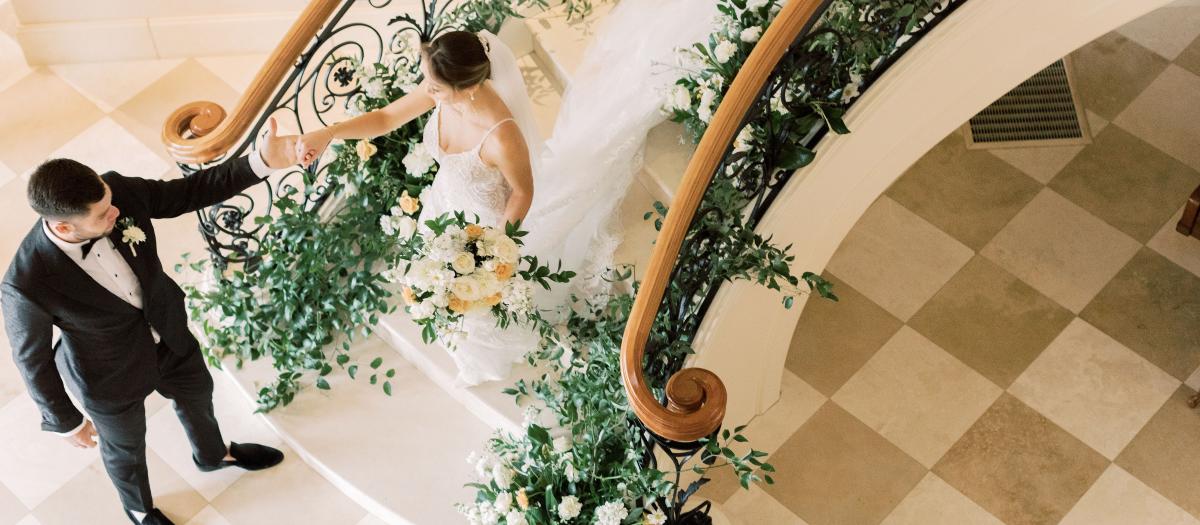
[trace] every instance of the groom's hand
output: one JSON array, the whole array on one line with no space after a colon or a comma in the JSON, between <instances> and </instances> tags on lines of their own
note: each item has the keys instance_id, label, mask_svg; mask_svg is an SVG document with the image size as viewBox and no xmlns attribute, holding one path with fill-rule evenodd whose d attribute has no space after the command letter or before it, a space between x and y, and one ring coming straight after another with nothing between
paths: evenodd
<instances>
[{"instance_id":1,"label":"groom's hand","mask_svg":"<svg viewBox=\"0 0 1200 525\"><path fill-rule=\"evenodd\" d=\"M261 154L268 167L275 169L280 169L297 164L295 149L296 135L277 136L277 122L273 116L269 121L269 131L264 140L261 147Z\"/></svg>"},{"instance_id":2,"label":"groom's hand","mask_svg":"<svg viewBox=\"0 0 1200 525\"><path fill-rule=\"evenodd\" d=\"M64 438L68 443L77 448L93 448L97 446L96 438L97 433L91 421L87 420L83 428L71 436Z\"/></svg>"}]
</instances>

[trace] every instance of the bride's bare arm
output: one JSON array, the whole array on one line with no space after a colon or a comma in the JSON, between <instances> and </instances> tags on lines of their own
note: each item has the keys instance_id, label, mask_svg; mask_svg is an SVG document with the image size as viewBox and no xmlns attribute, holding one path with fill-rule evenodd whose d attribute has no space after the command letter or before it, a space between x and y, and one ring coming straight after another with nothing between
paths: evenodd
<instances>
[{"instance_id":1,"label":"bride's bare arm","mask_svg":"<svg viewBox=\"0 0 1200 525\"><path fill-rule=\"evenodd\" d=\"M497 129L485 144L483 154L484 160L492 160L513 190L507 202L504 215L507 222L515 223L524 219L530 208L534 192L532 172L528 148L518 127L514 125L504 125Z\"/></svg>"},{"instance_id":2,"label":"bride's bare arm","mask_svg":"<svg viewBox=\"0 0 1200 525\"><path fill-rule=\"evenodd\" d=\"M353 139L370 138L384 134L402 126L434 107L434 101L427 93L424 81L418 88L384 107L332 125L303 134L296 140L297 158L304 164L312 163L333 139Z\"/></svg>"}]
</instances>

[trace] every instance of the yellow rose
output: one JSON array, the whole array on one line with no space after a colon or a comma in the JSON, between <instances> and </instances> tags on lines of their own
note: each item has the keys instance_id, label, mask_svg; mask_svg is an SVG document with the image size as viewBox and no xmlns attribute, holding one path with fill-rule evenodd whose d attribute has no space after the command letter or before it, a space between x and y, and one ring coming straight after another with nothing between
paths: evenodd
<instances>
[{"instance_id":1,"label":"yellow rose","mask_svg":"<svg viewBox=\"0 0 1200 525\"><path fill-rule=\"evenodd\" d=\"M477 239L481 237L484 232L483 228L476 224L468 224L464 230L469 239Z\"/></svg>"},{"instance_id":2,"label":"yellow rose","mask_svg":"<svg viewBox=\"0 0 1200 525\"><path fill-rule=\"evenodd\" d=\"M514 267L510 264L501 262L495 265L494 273L500 281L508 281L514 274Z\"/></svg>"},{"instance_id":3,"label":"yellow rose","mask_svg":"<svg viewBox=\"0 0 1200 525\"><path fill-rule=\"evenodd\" d=\"M405 190L399 200L399 206L404 213L411 215L418 211L420 203L418 198L410 196Z\"/></svg>"},{"instance_id":4,"label":"yellow rose","mask_svg":"<svg viewBox=\"0 0 1200 525\"><path fill-rule=\"evenodd\" d=\"M529 506L528 498L525 489L521 488L516 494L515 498L518 505L522 511L527 510Z\"/></svg>"},{"instance_id":5,"label":"yellow rose","mask_svg":"<svg viewBox=\"0 0 1200 525\"><path fill-rule=\"evenodd\" d=\"M368 140L366 139L362 139L356 145L356 152L361 161L365 162L377 152L377 147Z\"/></svg>"},{"instance_id":6,"label":"yellow rose","mask_svg":"<svg viewBox=\"0 0 1200 525\"><path fill-rule=\"evenodd\" d=\"M417 303L417 299L415 293L412 288L408 286L404 286L402 290L402 297L406 304L411 306Z\"/></svg>"},{"instance_id":7,"label":"yellow rose","mask_svg":"<svg viewBox=\"0 0 1200 525\"><path fill-rule=\"evenodd\" d=\"M500 293L497 293L490 296L484 298L480 301L487 306L490 307L498 305L502 301L502 297Z\"/></svg>"},{"instance_id":8,"label":"yellow rose","mask_svg":"<svg viewBox=\"0 0 1200 525\"><path fill-rule=\"evenodd\" d=\"M458 296L451 294L449 300L449 304L448 306L451 311L457 313L464 313L470 309L473 306L471 302L460 299Z\"/></svg>"}]
</instances>

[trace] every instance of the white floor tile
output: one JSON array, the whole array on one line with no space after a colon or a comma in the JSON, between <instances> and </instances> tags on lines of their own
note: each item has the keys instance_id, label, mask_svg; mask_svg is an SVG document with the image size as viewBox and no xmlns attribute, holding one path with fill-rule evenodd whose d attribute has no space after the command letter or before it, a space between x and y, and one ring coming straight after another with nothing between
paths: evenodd
<instances>
[{"instance_id":1,"label":"white floor tile","mask_svg":"<svg viewBox=\"0 0 1200 525\"><path fill-rule=\"evenodd\" d=\"M263 54L206 57L199 57L195 59L227 83L238 93L244 92L248 87L257 73L266 62L268 55Z\"/></svg>"},{"instance_id":2,"label":"white floor tile","mask_svg":"<svg viewBox=\"0 0 1200 525\"><path fill-rule=\"evenodd\" d=\"M229 521L224 518L220 513L210 506L206 506L185 525L231 525Z\"/></svg>"},{"instance_id":3,"label":"white floor tile","mask_svg":"<svg viewBox=\"0 0 1200 525\"><path fill-rule=\"evenodd\" d=\"M1161 525L1200 525L1200 521L1115 464L1108 468L1060 523L1062 525L1123 525L1137 523Z\"/></svg>"},{"instance_id":4,"label":"white floor tile","mask_svg":"<svg viewBox=\"0 0 1200 525\"><path fill-rule=\"evenodd\" d=\"M77 449L64 442L61 438L40 429L41 416L35 404L26 394L22 394L0 409L0 442L0 481L29 509L35 508L62 486L77 475L99 457L97 449Z\"/></svg>"},{"instance_id":5,"label":"white floor tile","mask_svg":"<svg viewBox=\"0 0 1200 525\"><path fill-rule=\"evenodd\" d=\"M110 112L130 99L181 63L182 59L148 60L112 62L65 64L51 66L52 70L105 112Z\"/></svg>"},{"instance_id":6,"label":"white floor tile","mask_svg":"<svg viewBox=\"0 0 1200 525\"><path fill-rule=\"evenodd\" d=\"M883 522L883 525L1002 525L1001 521L931 472L914 488Z\"/></svg>"},{"instance_id":7,"label":"white floor tile","mask_svg":"<svg viewBox=\"0 0 1200 525\"><path fill-rule=\"evenodd\" d=\"M736 524L808 525L805 521L797 516L786 507L756 485L752 485L749 490L739 490L722 505L722 511Z\"/></svg>"},{"instance_id":8,"label":"white floor tile","mask_svg":"<svg viewBox=\"0 0 1200 525\"><path fill-rule=\"evenodd\" d=\"M115 171L125 176L147 178L157 178L172 166L163 160L120 125L108 117L104 117L80 134L52 153L49 157L62 157L74 159L89 166L97 172L102 174L108 171Z\"/></svg>"}]
</instances>

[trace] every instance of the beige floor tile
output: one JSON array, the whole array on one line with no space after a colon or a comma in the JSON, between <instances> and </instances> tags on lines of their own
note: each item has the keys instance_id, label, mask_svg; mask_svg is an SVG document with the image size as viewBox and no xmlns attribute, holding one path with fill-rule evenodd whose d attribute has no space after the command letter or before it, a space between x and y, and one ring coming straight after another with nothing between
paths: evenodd
<instances>
[{"instance_id":1,"label":"beige floor tile","mask_svg":"<svg viewBox=\"0 0 1200 525\"><path fill-rule=\"evenodd\" d=\"M43 525L34 515L30 514L16 523L15 525Z\"/></svg>"},{"instance_id":2,"label":"beige floor tile","mask_svg":"<svg viewBox=\"0 0 1200 525\"><path fill-rule=\"evenodd\" d=\"M793 525L808 525L805 521L801 519L756 485L745 491L740 491L723 504L723 509L727 516L739 523L748 525L752 524Z\"/></svg>"},{"instance_id":3,"label":"beige floor tile","mask_svg":"<svg viewBox=\"0 0 1200 525\"><path fill-rule=\"evenodd\" d=\"M1197 368L1185 382L1186 385L1194 390L1200 390L1200 368Z\"/></svg>"},{"instance_id":4,"label":"beige floor tile","mask_svg":"<svg viewBox=\"0 0 1200 525\"><path fill-rule=\"evenodd\" d=\"M1200 119L1200 76L1175 65L1171 65L1117 117L1114 123L1195 170L1200 170L1200 148L1196 145L1197 123Z\"/></svg>"},{"instance_id":5,"label":"beige floor tile","mask_svg":"<svg viewBox=\"0 0 1200 525\"><path fill-rule=\"evenodd\" d=\"M1118 29L1117 32L1125 36L1169 60L1173 60L1194 40L1200 36L1200 7L1190 6L1160 8L1140 17Z\"/></svg>"},{"instance_id":6,"label":"beige floor tile","mask_svg":"<svg viewBox=\"0 0 1200 525\"><path fill-rule=\"evenodd\" d=\"M1185 236L1176 231L1176 226L1182 216L1185 207L1181 206L1175 214L1146 245L1168 259L1200 277L1200 240L1193 236Z\"/></svg>"},{"instance_id":7,"label":"beige floor tile","mask_svg":"<svg viewBox=\"0 0 1200 525\"><path fill-rule=\"evenodd\" d=\"M1185 380L1200 364L1200 353L1196 350L1200 335L1200 278L1181 268L1148 248L1143 248L1099 294L1079 316L1181 381Z\"/></svg>"},{"instance_id":8,"label":"beige floor tile","mask_svg":"<svg viewBox=\"0 0 1200 525\"><path fill-rule=\"evenodd\" d=\"M1092 136L1098 135L1110 122L1108 120L1089 109L1085 109L1086 116L1090 127Z\"/></svg>"},{"instance_id":9,"label":"beige floor tile","mask_svg":"<svg viewBox=\"0 0 1200 525\"><path fill-rule=\"evenodd\" d=\"M111 115L113 119L123 126L149 148L164 159L169 160L161 141L162 123L174 110L186 103L198 100L212 101L232 112L238 96L232 88L217 76L194 60L188 58L135 96L120 106Z\"/></svg>"},{"instance_id":10,"label":"beige floor tile","mask_svg":"<svg viewBox=\"0 0 1200 525\"><path fill-rule=\"evenodd\" d=\"M1045 189L1006 226L980 253L1047 296L1074 312L1080 312L1142 246L1138 242L1049 189Z\"/></svg>"},{"instance_id":11,"label":"beige floor tile","mask_svg":"<svg viewBox=\"0 0 1200 525\"><path fill-rule=\"evenodd\" d=\"M1084 106L1111 121L1166 67L1168 61L1161 56L1120 34L1113 32L1100 37L1072 53L1075 84Z\"/></svg>"},{"instance_id":12,"label":"beige floor tile","mask_svg":"<svg viewBox=\"0 0 1200 525\"><path fill-rule=\"evenodd\" d=\"M827 403L785 443L771 461L778 471L775 484L761 487L770 495L798 516L811 524L841 524L878 523L891 512L927 472L920 464L834 403Z\"/></svg>"},{"instance_id":13,"label":"beige floor tile","mask_svg":"<svg viewBox=\"0 0 1200 525\"><path fill-rule=\"evenodd\" d=\"M84 450L72 447L56 436L40 430L41 416L34 402L27 395L23 394L0 409L0 428L5 429L0 434L0 480L28 509L36 508L64 484L76 476L99 457L95 449Z\"/></svg>"},{"instance_id":14,"label":"beige floor tile","mask_svg":"<svg viewBox=\"0 0 1200 525\"><path fill-rule=\"evenodd\" d=\"M261 54L203 57L198 57L196 60L223 80L239 93L243 92L247 89L254 77L266 62L269 55Z\"/></svg>"},{"instance_id":15,"label":"beige floor tile","mask_svg":"<svg viewBox=\"0 0 1200 525\"><path fill-rule=\"evenodd\" d=\"M1074 146L1036 147L1006 148L999 148L988 150L992 154L1019 169L1029 176L1044 184L1048 182L1080 152L1086 147L1082 145Z\"/></svg>"},{"instance_id":16,"label":"beige floor tile","mask_svg":"<svg viewBox=\"0 0 1200 525\"><path fill-rule=\"evenodd\" d=\"M1196 491L1196 480L1200 478L1200 419L1194 410L1187 407L1187 401L1196 392L1182 385L1155 415L1117 459L1115 463L1146 484L1195 516L1200 516L1200 491Z\"/></svg>"},{"instance_id":17,"label":"beige floor tile","mask_svg":"<svg viewBox=\"0 0 1200 525\"><path fill-rule=\"evenodd\" d=\"M212 501L247 472L240 469L229 469L208 473L201 472L193 464L192 453L187 437L172 406L165 406L151 417L148 423L148 446L153 449L189 484L207 500ZM281 439L261 420L261 416L253 414L254 408L244 396L223 372L213 370L214 388L213 404L224 438L228 441L257 443L277 447L281 446Z\"/></svg>"},{"instance_id":18,"label":"beige floor tile","mask_svg":"<svg viewBox=\"0 0 1200 525\"><path fill-rule=\"evenodd\" d=\"M106 116L53 152L50 157L70 158L87 165L100 174L111 171L127 176L155 179L173 166L161 158L122 127L110 118Z\"/></svg>"},{"instance_id":19,"label":"beige floor tile","mask_svg":"<svg viewBox=\"0 0 1200 525\"><path fill-rule=\"evenodd\" d=\"M1174 64L1196 74L1200 74L1200 38L1197 38L1175 59Z\"/></svg>"},{"instance_id":20,"label":"beige floor tile","mask_svg":"<svg viewBox=\"0 0 1200 525\"><path fill-rule=\"evenodd\" d=\"M1002 525L1001 521L952 487L930 471L925 477L887 518L883 521L882 525Z\"/></svg>"},{"instance_id":21,"label":"beige floor tile","mask_svg":"<svg viewBox=\"0 0 1200 525\"><path fill-rule=\"evenodd\" d=\"M12 524L16 523L30 513L26 506L2 484L0 484L0 524Z\"/></svg>"},{"instance_id":22,"label":"beige floor tile","mask_svg":"<svg viewBox=\"0 0 1200 525\"><path fill-rule=\"evenodd\" d=\"M259 523L319 523L323 525L354 525L366 515L365 511L305 464L289 449L284 449L287 459L280 465L268 470L250 473L237 481L212 502L212 506L233 525L247 525Z\"/></svg>"},{"instance_id":23,"label":"beige floor tile","mask_svg":"<svg viewBox=\"0 0 1200 525\"><path fill-rule=\"evenodd\" d=\"M971 258L974 251L888 197L883 196L871 206L847 236L829 264L827 269L903 321L909 319L931 297ZM882 266L879 261L889 261Z\"/></svg>"},{"instance_id":24,"label":"beige floor tile","mask_svg":"<svg viewBox=\"0 0 1200 525\"><path fill-rule=\"evenodd\" d=\"M1042 188L1040 184L986 150L968 150L960 134L956 132L951 134L915 163L886 193L889 197L976 251L982 247Z\"/></svg>"},{"instance_id":25,"label":"beige floor tile","mask_svg":"<svg viewBox=\"0 0 1200 525\"><path fill-rule=\"evenodd\" d=\"M1107 469L1065 518L1060 525L1123 525L1135 523L1152 523L1158 525L1200 525L1200 521L1152 489L1117 465L1111 465Z\"/></svg>"},{"instance_id":26,"label":"beige floor tile","mask_svg":"<svg viewBox=\"0 0 1200 525\"><path fill-rule=\"evenodd\" d=\"M181 63L179 59L169 60L145 60L112 62L61 64L50 67L57 75L89 99L105 112L110 112L120 106Z\"/></svg>"},{"instance_id":27,"label":"beige floor tile","mask_svg":"<svg viewBox=\"0 0 1200 525\"><path fill-rule=\"evenodd\" d=\"M748 422L743 434L748 439L748 443L732 443L731 448L739 454L745 454L751 448L773 454L826 402L826 397L790 371L785 370L782 377L780 399L765 412ZM729 469L714 470L709 482L702 487L698 497L724 503L732 495L742 491L738 479L729 473ZM726 427L737 427L737 423L726 421ZM767 462L771 461L768 455Z\"/></svg>"},{"instance_id":28,"label":"beige floor tile","mask_svg":"<svg viewBox=\"0 0 1200 525\"><path fill-rule=\"evenodd\" d=\"M65 484L33 512L44 525L75 525L83 523L99 525L124 525L130 522L124 514L120 500L101 462L98 458L78 475ZM147 460L155 506L173 521L185 523L205 506L205 500L193 490L167 465L152 451L147 450Z\"/></svg>"},{"instance_id":29,"label":"beige floor tile","mask_svg":"<svg viewBox=\"0 0 1200 525\"><path fill-rule=\"evenodd\" d=\"M839 301L811 301L806 304L793 337L786 363L787 368L826 396L832 395L897 332L902 325L895 317L831 273L827 272L823 276L834 285Z\"/></svg>"},{"instance_id":30,"label":"beige floor tile","mask_svg":"<svg viewBox=\"0 0 1200 525\"><path fill-rule=\"evenodd\" d=\"M1055 191L1140 242L1146 242L1160 229L1174 211L1200 182L1200 173L1126 131L1116 124L1108 127L1048 184Z\"/></svg>"},{"instance_id":31,"label":"beige floor tile","mask_svg":"<svg viewBox=\"0 0 1200 525\"><path fill-rule=\"evenodd\" d=\"M931 299L909 324L918 332L1001 387L1009 386L1073 318L1070 312L983 257L975 257L935 296Z\"/></svg>"},{"instance_id":32,"label":"beige floor tile","mask_svg":"<svg viewBox=\"0 0 1200 525\"><path fill-rule=\"evenodd\" d=\"M909 327L904 327L852 378L831 399L927 467L932 467L1003 391L999 387L947 353Z\"/></svg>"},{"instance_id":33,"label":"beige floor tile","mask_svg":"<svg viewBox=\"0 0 1200 525\"><path fill-rule=\"evenodd\" d=\"M373 515L369 514L360 521L357 525L387 525L387 523L381 519Z\"/></svg>"},{"instance_id":34,"label":"beige floor tile","mask_svg":"<svg viewBox=\"0 0 1200 525\"><path fill-rule=\"evenodd\" d=\"M1110 459L1114 459L1177 388L1180 382L1086 322L1076 318L1010 387L1009 392Z\"/></svg>"},{"instance_id":35,"label":"beige floor tile","mask_svg":"<svg viewBox=\"0 0 1200 525\"><path fill-rule=\"evenodd\" d=\"M6 165L0 162L0 188L2 188L9 183L17 180L18 174Z\"/></svg>"},{"instance_id":36,"label":"beige floor tile","mask_svg":"<svg viewBox=\"0 0 1200 525\"><path fill-rule=\"evenodd\" d=\"M205 507L185 525L233 525L210 505Z\"/></svg>"},{"instance_id":37,"label":"beige floor tile","mask_svg":"<svg viewBox=\"0 0 1200 525\"><path fill-rule=\"evenodd\" d=\"M1006 394L1001 397L942 459L934 469L935 473L959 491L1005 522L1011 524L1055 524L1071 509L1109 464L1105 458L1015 398Z\"/></svg>"},{"instance_id":38,"label":"beige floor tile","mask_svg":"<svg viewBox=\"0 0 1200 525\"><path fill-rule=\"evenodd\" d=\"M0 271L6 271L20 243L37 223L38 215L29 207L25 192L26 186L25 180L17 178L0 188L0 207L3 211L4 220L0 222Z\"/></svg>"},{"instance_id":39,"label":"beige floor tile","mask_svg":"<svg viewBox=\"0 0 1200 525\"><path fill-rule=\"evenodd\" d=\"M46 69L38 69L23 78L0 94L0 160L17 173L25 173L46 159L47 155L87 128L102 117L102 112L65 82Z\"/></svg>"},{"instance_id":40,"label":"beige floor tile","mask_svg":"<svg viewBox=\"0 0 1200 525\"><path fill-rule=\"evenodd\" d=\"M0 321L0 357L0 392L0 407L4 406L26 392L26 388L22 378L11 356L11 345Z\"/></svg>"}]
</instances>

